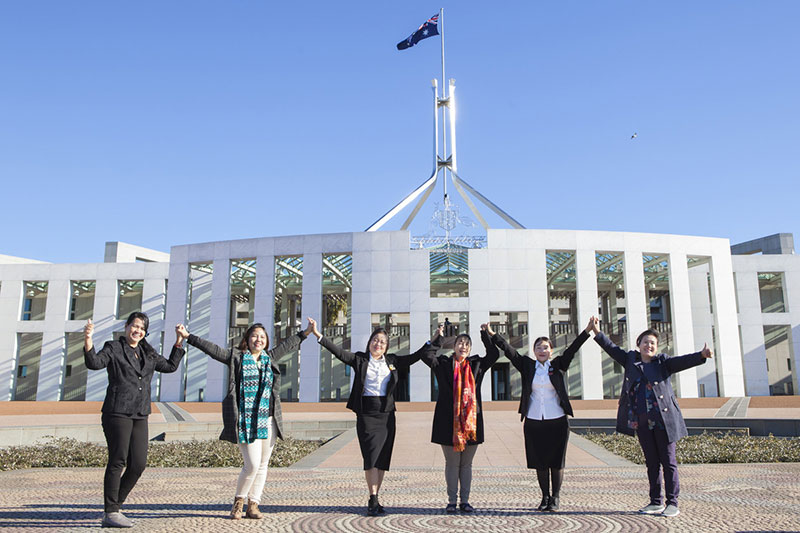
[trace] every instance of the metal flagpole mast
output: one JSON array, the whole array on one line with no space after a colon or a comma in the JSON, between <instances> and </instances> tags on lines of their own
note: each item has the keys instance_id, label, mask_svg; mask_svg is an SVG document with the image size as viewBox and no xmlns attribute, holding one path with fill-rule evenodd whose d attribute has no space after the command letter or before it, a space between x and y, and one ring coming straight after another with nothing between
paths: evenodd
<instances>
[{"instance_id":1,"label":"metal flagpole mast","mask_svg":"<svg viewBox=\"0 0 800 533\"><path fill-rule=\"evenodd\" d=\"M447 115L446 110L442 106L447 102L447 85L445 75L445 57L444 34L444 29L443 8L440 8L439 24L441 30L440 35L441 39L441 55L442 77L442 96L438 106L442 109L442 147L443 151L442 156L442 161L446 161L447 143ZM447 197L447 176L446 167L442 167L442 173L445 200Z\"/></svg>"}]
</instances>

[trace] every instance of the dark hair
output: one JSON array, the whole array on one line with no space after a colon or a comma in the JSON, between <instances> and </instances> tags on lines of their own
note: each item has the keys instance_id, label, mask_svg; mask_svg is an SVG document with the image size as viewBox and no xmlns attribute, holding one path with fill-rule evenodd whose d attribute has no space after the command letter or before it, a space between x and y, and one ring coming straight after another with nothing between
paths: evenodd
<instances>
[{"instance_id":1,"label":"dark hair","mask_svg":"<svg viewBox=\"0 0 800 533\"><path fill-rule=\"evenodd\" d=\"M366 349L366 353L370 354L369 347L373 339L376 335L381 334L385 335L387 340L387 350L388 352L388 347L389 335L386 329L382 327L378 327L373 331L368 340Z\"/></svg>"},{"instance_id":2,"label":"dark hair","mask_svg":"<svg viewBox=\"0 0 800 533\"><path fill-rule=\"evenodd\" d=\"M147 334L149 326L149 319L147 315L142 312L137 311L130 314L126 321L125 325L126 327L132 324L134 320L138 318L138 319L142 320L145 332Z\"/></svg>"},{"instance_id":3,"label":"dark hair","mask_svg":"<svg viewBox=\"0 0 800 533\"><path fill-rule=\"evenodd\" d=\"M642 338L648 335L654 336L658 342L659 338L659 334L654 330L652 329L648 329L643 332L637 337L637 339L636 344L637 348L640 343Z\"/></svg>"},{"instance_id":4,"label":"dark hair","mask_svg":"<svg viewBox=\"0 0 800 533\"><path fill-rule=\"evenodd\" d=\"M238 350L242 352L249 350L249 346L248 341L250 336L255 329L261 329L264 331L266 338L266 344L264 348L265 352L269 347L269 337L266 328L260 323L254 323L245 331L241 340L237 347Z\"/></svg>"},{"instance_id":5,"label":"dark hair","mask_svg":"<svg viewBox=\"0 0 800 533\"><path fill-rule=\"evenodd\" d=\"M543 336L536 338L533 345L534 349L535 349L537 345L541 342L548 342L548 343L552 349L553 347L553 343L549 337L545 336Z\"/></svg>"},{"instance_id":6,"label":"dark hair","mask_svg":"<svg viewBox=\"0 0 800 533\"><path fill-rule=\"evenodd\" d=\"M461 333L456 337L454 341L454 346L457 342L458 344L459 339L464 338L469 342L470 346L472 345L472 341L470 336L466 333Z\"/></svg>"}]
</instances>

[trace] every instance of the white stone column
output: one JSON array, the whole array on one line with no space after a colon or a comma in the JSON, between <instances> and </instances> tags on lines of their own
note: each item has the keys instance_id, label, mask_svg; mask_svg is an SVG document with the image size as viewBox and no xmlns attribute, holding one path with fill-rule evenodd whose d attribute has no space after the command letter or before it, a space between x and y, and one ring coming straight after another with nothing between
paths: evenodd
<instances>
[{"instance_id":1,"label":"white stone column","mask_svg":"<svg viewBox=\"0 0 800 533\"><path fill-rule=\"evenodd\" d=\"M411 290L410 301L410 343L411 349L415 349L431 338L430 311L430 285L429 256L427 250L412 250L409 254L409 276ZM431 401L431 370L422 361L411 367L409 375L410 401L415 402L426 402Z\"/></svg>"},{"instance_id":2,"label":"white stone column","mask_svg":"<svg viewBox=\"0 0 800 533\"><path fill-rule=\"evenodd\" d=\"M691 302L691 312L694 342L698 347L706 341L711 347L713 343L713 316L711 312L711 304L709 296L708 280L709 266L708 263L688 268L688 272ZM697 373L698 393L701 385L704 389L704 395L708 397L718 396L716 373L716 359L712 358L702 365L696 368ZM713 346L712 350L717 350Z\"/></svg>"},{"instance_id":3,"label":"white stone column","mask_svg":"<svg viewBox=\"0 0 800 533\"><path fill-rule=\"evenodd\" d=\"M16 327L20 318L22 295L22 281L17 279L9 279L4 268L0 264L0 270L3 274L3 280L0 286L0 401L11 401L14 384L14 376L17 366L17 336Z\"/></svg>"},{"instance_id":4,"label":"white stone column","mask_svg":"<svg viewBox=\"0 0 800 533\"><path fill-rule=\"evenodd\" d=\"M93 317L94 328L93 343L96 350L101 349L106 341L113 340L113 333L124 329L124 320L116 320L117 302L119 289L116 274L113 268L117 264L103 264L98 269ZM100 401L104 400L108 383L107 373L106 369L96 370L87 370L86 401Z\"/></svg>"},{"instance_id":5,"label":"white stone column","mask_svg":"<svg viewBox=\"0 0 800 533\"><path fill-rule=\"evenodd\" d=\"M642 252L637 250L624 250L624 267L623 271L625 282L626 309L627 313L626 317L628 329L628 343L629 349L637 349L636 340L639 334L649 327L649 303L646 298L646 292L644 284L644 272Z\"/></svg>"},{"instance_id":6,"label":"white stone column","mask_svg":"<svg viewBox=\"0 0 800 533\"><path fill-rule=\"evenodd\" d=\"M172 324L187 323L186 311L188 295L189 267L187 246L172 247L170 256L169 277L166 311L166 324ZM183 387L186 364L186 356L184 356L179 368L173 373L163 374L161 378L161 401L179 401L183 399ZM190 329L191 333L196 334Z\"/></svg>"},{"instance_id":7,"label":"white stone column","mask_svg":"<svg viewBox=\"0 0 800 533\"><path fill-rule=\"evenodd\" d=\"M542 248L527 249L527 263L529 267L530 278L528 282L529 344L529 354L534 354L533 343L538 336L549 336L549 305L546 263L546 250Z\"/></svg>"},{"instance_id":8,"label":"white stone column","mask_svg":"<svg viewBox=\"0 0 800 533\"><path fill-rule=\"evenodd\" d=\"M695 345L691 311L692 306L686 253L681 252L672 252L668 259L670 300L672 329L674 338L674 355L682 355L695 352L699 349ZM679 384L680 396L686 398L698 398L697 376L696 367L680 371L675 378Z\"/></svg>"},{"instance_id":9,"label":"white stone column","mask_svg":"<svg viewBox=\"0 0 800 533\"><path fill-rule=\"evenodd\" d=\"M303 263L302 312L303 328L306 322L306 317L321 317L322 293L322 254L319 250L304 253ZM303 342L300 352L299 397L299 402L320 402L320 345L315 342Z\"/></svg>"},{"instance_id":10,"label":"white stone column","mask_svg":"<svg viewBox=\"0 0 800 533\"><path fill-rule=\"evenodd\" d=\"M730 249L726 243L725 247L717 245L712 256L711 265L711 275L713 306L719 353L716 354L720 388L720 395L727 397L740 397L745 395L743 368L738 332L738 326Z\"/></svg>"},{"instance_id":11,"label":"white stone column","mask_svg":"<svg viewBox=\"0 0 800 533\"><path fill-rule=\"evenodd\" d=\"M576 285L578 312L578 335L587 326L590 317L598 315L597 275L596 258L594 249L577 249L576 254ZM585 342L580 351L581 365L582 398L588 400L603 399L603 375L601 354L599 344L589 341Z\"/></svg>"}]
</instances>

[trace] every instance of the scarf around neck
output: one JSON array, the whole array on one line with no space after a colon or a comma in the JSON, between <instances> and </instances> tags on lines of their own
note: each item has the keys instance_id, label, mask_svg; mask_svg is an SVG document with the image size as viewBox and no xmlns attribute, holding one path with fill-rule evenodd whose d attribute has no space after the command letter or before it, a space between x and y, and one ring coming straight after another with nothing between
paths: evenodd
<instances>
[{"instance_id":1,"label":"scarf around neck","mask_svg":"<svg viewBox=\"0 0 800 533\"><path fill-rule=\"evenodd\" d=\"M265 352L261 353L259 366L252 354L248 351L242 354L241 377L239 395L239 408L238 443L251 443L258 439L267 439L269 435L269 428L268 424L272 386L274 376L269 355Z\"/></svg>"},{"instance_id":2,"label":"scarf around neck","mask_svg":"<svg viewBox=\"0 0 800 533\"><path fill-rule=\"evenodd\" d=\"M453 450L460 452L465 450L467 441L476 440L477 415L475 390L476 392L475 380L469 362L466 358L459 363L454 357L453 406Z\"/></svg>"}]
</instances>

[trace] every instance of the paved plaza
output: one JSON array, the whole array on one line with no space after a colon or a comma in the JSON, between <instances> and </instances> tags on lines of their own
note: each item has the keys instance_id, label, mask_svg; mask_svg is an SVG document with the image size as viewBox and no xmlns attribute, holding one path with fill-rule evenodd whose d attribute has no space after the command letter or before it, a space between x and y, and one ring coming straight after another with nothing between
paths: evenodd
<instances>
[{"instance_id":1,"label":"paved plaza","mask_svg":"<svg viewBox=\"0 0 800 533\"><path fill-rule=\"evenodd\" d=\"M292 467L271 469L262 505L266 519L233 522L228 519L238 468L197 469L148 468L123 509L135 522L135 531L151 532L284 531L310 532L357 531L399 532L410 531L596 531L600 532L655 531L800 531L800 464L681 465L680 470L682 489L680 500L681 515L673 519L638 515L634 511L647 503L647 483L644 465L634 465L573 434L569 442L561 513L544 514L533 511L540 498L534 473L525 468L521 425L513 403L486 405L486 440L476 456L471 501L478 511L471 515L444 515L446 499L441 448L430 443L431 404L401 404L392 470L386 475L381 498L389 513L382 517L365 516L366 492L355 430L350 429ZM42 469L0 472L0 532L77 531L98 528L102 509L102 468ZM286 404L285 417L290 420L350 419L354 416L339 404ZM45 407L29 402L4 405L5 420L20 424L41 423ZM51 414L60 409L61 423L84 423L97 416L90 406L75 402L71 415L63 402L51 405ZM216 404L181 404L197 420L214 420L220 415ZM794 398L789 405L769 404L772 416L798 416ZM603 413L613 407L613 401L582 404L582 414ZM708 406L697 405L707 417ZM727 401L720 398L714 412Z\"/></svg>"}]
</instances>

